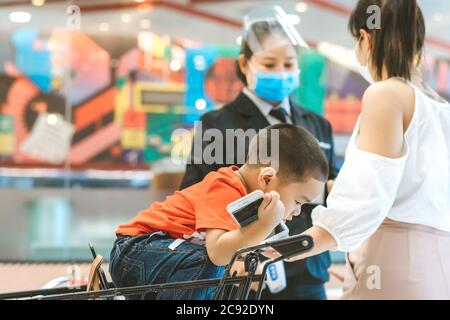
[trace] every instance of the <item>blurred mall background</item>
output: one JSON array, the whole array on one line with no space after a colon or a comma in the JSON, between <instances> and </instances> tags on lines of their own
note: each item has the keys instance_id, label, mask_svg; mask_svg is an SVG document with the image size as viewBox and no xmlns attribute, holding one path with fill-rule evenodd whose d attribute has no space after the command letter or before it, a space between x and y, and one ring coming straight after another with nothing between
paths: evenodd
<instances>
[{"instance_id":1,"label":"blurred mall background","mask_svg":"<svg viewBox=\"0 0 450 320\"><path fill-rule=\"evenodd\" d=\"M243 87L235 75L234 61L238 55L242 18L254 7L261 4L278 4L286 10L311 49L300 52L299 60L302 70L300 88L292 98L313 111L323 115L332 123L337 153L341 164L350 133L360 111L362 94L368 85L358 73L353 54L354 41L346 29L348 16L356 0L263 1L229 0L82 0L78 1L40 0L0 0L0 271L0 292L38 288L54 278L80 273L86 277L86 263L92 259L86 243L92 242L101 254L108 258L117 225L128 220L153 201L160 200L178 187L185 166L171 163L172 132L178 128L191 129L202 114L232 100ZM448 0L420 0L428 30L423 68L424 75L433 88L449 101L450 95L450 7ZM339 274L344 255L335 252L333 258L335 271ZM339 296L339 278L333 278L329 294Z\"/></svg>"}]
</instances>

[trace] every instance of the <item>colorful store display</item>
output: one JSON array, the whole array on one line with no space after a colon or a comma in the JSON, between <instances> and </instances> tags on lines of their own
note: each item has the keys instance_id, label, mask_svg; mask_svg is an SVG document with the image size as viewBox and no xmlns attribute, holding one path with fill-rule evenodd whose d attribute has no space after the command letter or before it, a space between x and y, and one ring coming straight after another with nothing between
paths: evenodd
<instances>
[{"instance_id":1,"label":"colorful store display","mask_svg":"<svg viewBox=\"0 0 450 320\"><path fill-rule=\"evenodd\" d=\"M167 38L143 31L137 38L91 37L80 32L55 29L47 37L32 29L18 29L10 35L14 50L0 49L3 69L0 79L1 96L0 115L0 161L38 166L43 163L60 165L67 161L72 164L88 166L97 163L126 164L150 164L170 155L173 144L171 134L177 128L192 129L195 122L206 112L220 107L237 96L243 87L235 72L240 47L212 45L183 47ZM368 84L357 74L329 60L314 50L303 50L299 57L301 87L292 96L293 100L307 109L326 116L330 121L335 133L349 135L361 110L361 97ZM424 75L432 86L447 99L450 95L450 62L426 56L424 60ZM40 143L50 137L54 143ZM56 134L57 128L61 128L61 134Z\"/></svg>"},{"instance_id":2,"label":"colorful store display","mask_svg":"<svg viewBox=\"0 0 450 320\"><path fill-rule=\"evenodd\" d=\"M4 115L0 115L0 159L9 159L13 157L15 147L14 128L14 122L11 116Z\"/></svg>"}]
</instances>

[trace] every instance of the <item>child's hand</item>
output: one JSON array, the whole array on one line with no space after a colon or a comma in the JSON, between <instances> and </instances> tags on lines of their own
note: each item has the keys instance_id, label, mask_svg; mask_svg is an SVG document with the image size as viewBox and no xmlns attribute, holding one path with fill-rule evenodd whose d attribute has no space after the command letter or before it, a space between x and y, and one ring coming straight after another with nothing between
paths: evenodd
<instances>
[{"instance_id":1,"label":"child's hand","mask_svg":"<svg viewBox=\"0 0 450 320\"><path fill-rule=\"evenodd\" d=\"M245 265L243 261L236 261L232 266L230 272L233 276L234 272L236 272L235 276L237 277L242 276L247 276L248 274L245 270ZM255 273L255 275L262 275L263 267L263 266L260 262ZM254 292L258 290L259 283L255 281L251 283L251 288ZM265 281L263 284L263 290L265 287Z\"/></svg>"},{"instance_id":2,"label":"child's hand","mask_svg":"<svg viewBox=\"0 0 450 320\"><path fill-rule=\"evenodd\" d=\"M285 211L285 205L281 202L279 194L275 191L271 191L271 192L264 194L264 198L258 210L258 219L261 223L275 227L280 223L284 215Z\"/></svg>"},{"instance_id":3,"label":"child's hand","mask_svg":"<svg viewBox=\"0 0 450 320\"><path fill-rule=\"evenodd\" d=\"M243 261L235 261L232 266L229 273L233 275L236 271L236 277L242 276L246 276L247 274L245 271L245 266Z\"/></svg>"}]
</instances>

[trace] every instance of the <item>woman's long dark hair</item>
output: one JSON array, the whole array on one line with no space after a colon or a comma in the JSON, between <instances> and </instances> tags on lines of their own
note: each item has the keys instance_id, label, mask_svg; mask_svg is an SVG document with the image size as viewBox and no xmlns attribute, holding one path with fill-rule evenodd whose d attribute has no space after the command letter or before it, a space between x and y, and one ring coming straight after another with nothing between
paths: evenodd
<instances>
[{"instance_id":1,"label":"woman's long dark hair","mask_svg":"<svg viewBox=\"0 0 450 320\"><path fill-rule=\"evenodd\" d=\"M371 62L377 73L378 80L382 78L383 68L385 65L388 78L395 77L399 77L410 80L413 67L419 62L422 55L426 30L422 11L415 0L359 0L356 7L352 13L348 25L349 30L356 39L360 39L360 29L365 30L372 35L371 48ZM372 10L367 10L372 6L377 6L380 11L380 29L370 28L369 23L373 14Z\"/></svg>"}]
</instances>

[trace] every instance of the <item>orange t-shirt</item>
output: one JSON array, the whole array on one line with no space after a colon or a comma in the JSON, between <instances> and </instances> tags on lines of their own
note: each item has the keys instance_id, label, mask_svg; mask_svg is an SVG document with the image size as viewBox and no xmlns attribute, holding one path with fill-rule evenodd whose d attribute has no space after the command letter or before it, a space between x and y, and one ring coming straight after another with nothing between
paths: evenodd
<instances>
[{"instance_id":1,"label":"orange t-shirt","mask_svg":"<svg viewBox=\"0 0 450 320\"><path fill-rule=\"evenodd\" d=\"M206 229L221 229L231 231L240 228L226 210L227 205L247 194L245 187L235 172L239 167L232 166L222 168L215 172L211 172L200 182L180 191L176 191L173 195L167 197L165 201L153 203L148 209L139 212L137 216L127 223L120 225L115 235L134 236L160 231L167 232L171 237L183 239L200 244L204 244Z\"/></svg>"}]
</instances>

